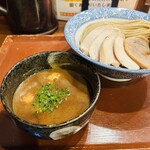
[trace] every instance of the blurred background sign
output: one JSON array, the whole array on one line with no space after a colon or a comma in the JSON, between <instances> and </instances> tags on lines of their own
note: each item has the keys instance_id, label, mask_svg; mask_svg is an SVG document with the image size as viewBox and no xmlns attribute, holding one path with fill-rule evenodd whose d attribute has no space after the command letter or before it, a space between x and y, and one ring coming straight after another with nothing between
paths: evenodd
<instances>
[{"instance_id":1,"label":"blurred background sign","mask_svg":"<svg viewBox=\"0 0 150 150\"><path fill-rule=\"evenodd\" d=\"M53 0L54 7L57 15L57 18L60 20L67 20L71 17L77 13L81 12L83 10L95 8L100 7L114 7L125 8L137 10L142 10L144 8L146 1L147 1L148 4L150 0L58 0ZM147 7L146 10L147 12Z\"/></svg>"}]
</instances>

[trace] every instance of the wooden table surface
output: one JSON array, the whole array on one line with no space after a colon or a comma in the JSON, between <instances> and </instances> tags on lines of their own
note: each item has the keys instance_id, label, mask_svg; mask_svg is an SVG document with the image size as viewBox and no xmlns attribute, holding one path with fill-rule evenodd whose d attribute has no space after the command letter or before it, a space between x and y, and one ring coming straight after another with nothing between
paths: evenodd
<instances>
[{"instance_id":1,"label":"wooden table surface","mask_svg":"<svg viewBox=\"0 0 150 150\"><path fill-rule=\"evenodd\" d=\"M85 150L118 149L150 149L150 86L150 77L146 77L138 80L127 83L120 84L109 81L101 77L102 88L100 97L100 101L97 105L96 109L92 115L90 122L88 125L76 134L72 136L62 140L56 141L40 140L33 138L19 130L14 127L12 120L9 119L5 113L0 102L0 150L13 149L37 149L46 150L50 149L75 150ZM0 16L0 45L2 44L7 35L13 35L10 30L5 17ZM64 29L65 22L59 22L59 28L52 36L64 37L63 29ZM64 45L66 49L70 48L64 40L65 44ZM10 138L15 131L14 139ZM5 121L9 126L3 124ZM1 68L0 73L4 70Z\"/></svg>"}]
</instances>

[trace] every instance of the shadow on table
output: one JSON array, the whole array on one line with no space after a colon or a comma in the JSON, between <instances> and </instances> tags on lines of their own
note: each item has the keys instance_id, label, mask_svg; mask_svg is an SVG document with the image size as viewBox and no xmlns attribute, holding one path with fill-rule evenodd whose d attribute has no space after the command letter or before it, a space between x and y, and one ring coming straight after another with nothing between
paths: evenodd
<instances>
[{"instance_id":1,"label":"shadow on table","mask_svg":"<svg viewBox=\"0 0 150 150\"><path fill-rule=\"evenodd\" d=\"M102 87L99 103L96 108L102 111L116 113L127 113L139 111L143 107L146 100L147 92L147 83L144 77L138 80L135 80L122 83L115 82L107 80L101 77Z\"/></svg>"},{"instance_id":2,"label":"shadow on table","mask_svg":"<svg viewBox=\"0 0 150 150\"><path fill-rule=\"evenodd\" d=\"M100 97L95 111L93 115L95 115L95 119L92 120L92 123L101 127L104 127L112 129L125 130L133 130L145 128L150 126L149 116L150 104L150 95L148 94L149 86L147 81L146 78L142 78L136 81L131 81L128 83L114 83L105 79L102 79L102 88Z\"/></svg>"}]
</instances>

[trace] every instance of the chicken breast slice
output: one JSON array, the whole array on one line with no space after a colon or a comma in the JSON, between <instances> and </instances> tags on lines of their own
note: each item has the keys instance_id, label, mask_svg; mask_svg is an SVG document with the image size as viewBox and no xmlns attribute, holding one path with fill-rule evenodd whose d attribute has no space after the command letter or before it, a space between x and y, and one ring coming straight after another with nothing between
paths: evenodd
<instances>
[{"instance_id":1,"label":"chicken breast slice","mask_svg":"<svg viewBox=\"0 0 150 150\"><path fill-rule=\"evenodd\" d=\"M87 35L80 44L79 49L84 53L87 55L89 54L89 48L91 44L92 43L94 42L92 41L96 40L94 39L98 37L96 36L99 36L101 33L102 32L105 30L108 30L106 29L110 28L110 26L101 26L103 27L98 27L94 29L90 32L87 34Z\"/></svg>"},{"instance_id":2,"label":"chicken breast slice","mask_svg":"<svg viewBox=\"0 0 150 150\"><path fill-rule=\"evenodd\" d=\"M91 23L87 23L83 25L82 25L77 31L75 35L75 42L78 48L79 48L80 43L82 42L86 35L87 32L88 34L87 29L90 24L93 24Z\"/></svg>"},{"instance_id":3,"label":"chicken breast slice","mask_svg":"<svg viewBox=\"0 0 150 150\"><path fill-rule=\"evenodd\" d=\"M99 52L102 44L106 37L114 33L114 29L112 27L112 26L102 31L97 37L96 39L95 37L95 39L91 44L89 48L89 56L93 59L98 61L99 59Z\"/></svg>"},{"instance_id":4,"label":"chicken breast slice","mask_svg":"<svg viewBox=\"0 0 150 150\"><path fill-rule=\"evenodd\" d=\"M107 25L101 24L98 23L100 22L94 22L92 23L88 23L87 26L84 27L85 29L83 33L82 34L82 38L81 36L80 41L81 43L88 34L90 32L94 29L104 27L108 26Z\"/></svg>"},{"instance_id":5,"label":"chicken breast slice","mask_svg":"<svg viewBox=\"0 0 150 150\"><path fill-rule=\"evenodd\" d=\"M124 47L124 42L125 38L123 34L119 34L115 39L114 46L114 50L116 58L118 59L122 66L123 66L129 69L133 69L135 70L140 69L139 65L132 60L127 54Z\"/></svg>"},{"instance_id":6,"label":"chicken breast slice","mask_svg":"<svg viewBox=\"0 0 150 150\"><path fill-rule=\"evenodd\" d=\"M125 41L125 49L128 55L142 68L146 69L150 69L150 52L149 41L146 39L142 37L128 37L130 38L126 38Z\"/></svg>"},{"instance_id":7,"label":"chicken breast slice","mask_svg":"<svg viewBox=\"0 0 150 150\"><path fill-rule=\"evenodd\" d=\"M114 53L114 42L116 37L120 31L116 31L115 33L110 35L104 40L100 49L100 62L110 65L112 65L117 67L121 64L120 63L117 59Z\"/></svg>"}]
</instances>

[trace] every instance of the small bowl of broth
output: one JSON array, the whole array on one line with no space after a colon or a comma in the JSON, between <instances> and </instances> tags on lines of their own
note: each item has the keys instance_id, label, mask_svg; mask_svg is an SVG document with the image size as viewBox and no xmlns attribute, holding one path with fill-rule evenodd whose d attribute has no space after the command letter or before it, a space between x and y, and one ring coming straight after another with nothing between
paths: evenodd
<instances>
[{"instance_id":1,"label":"small bowl of broth","mask_svg":"<svg viewBox=\"0 0 150 150\"><path fill-rule=\"evenodd\" d=\"M1 89L1 97L2 103L6 111L13 120L16 125L31 135L38 138L49 139L56 140L64 138L70 135L74 134L84 127L89 121L91 115L99 98L101 85L99 76L96 72L95 67L90 63L79 56L68 52L43 52L35 54L23 59L12 67L5 76L2 82Z\"/></svg>"}]
</instances>

